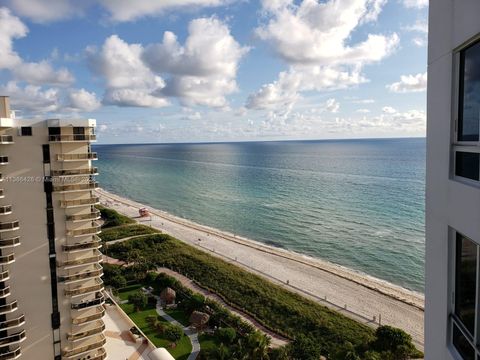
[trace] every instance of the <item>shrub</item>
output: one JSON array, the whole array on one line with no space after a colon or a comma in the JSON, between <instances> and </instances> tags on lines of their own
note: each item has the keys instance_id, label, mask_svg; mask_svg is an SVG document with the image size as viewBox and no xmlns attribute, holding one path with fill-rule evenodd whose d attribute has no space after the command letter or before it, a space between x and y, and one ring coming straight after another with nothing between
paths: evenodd
<instances>
[{"instance_id":1,"label":"shrub","mask_svg":"<svg viewBox=\"0 0 480 360\"><path fill-rule=\"evenodd\" d=\"M99 235L102 240L103 241L107 242L124 238L134 236L151 234L160 232L157 230L144 225L138 224L128 224L125 225L107 228L106 230L102 230L102 233Z\"/></svg>"},{"instance_id":2,"label":"shrub","mask_svg":"<svg viewBox=\"0 0 480 360\"><path fill-rule=\"evenodd\" d=\"M171 324L169 324L169 325L165 327L163 334L164 334L165 338L175 343L180 340L183 336L183 330L180 326Z\"/></svg>"},{"instance_id":3,"label":"shrub","mask_svg":"<svg viewBox=\"0 0 480 360\"><path fill-rule=\"evenodd\" d=\"M103 219L104 223L102 227L105 228L128 224L136 222L132 219L126 216L122 215L116 211L99 205L95 207L100 211L102 219Z\"/></svg>"},{"instance_id":4,"label":"shrub","mask_svg":"<svg viewBox=\"0 0 480 360\"><path fill-rule=\"evenodd\" d=\"M320 346L316 340L310 337L307 337L303 335L299 335L294 341L291 345L290 354L292 360L319 360L322 350Z\"/></svg>"},{"instance_id":5,"label":"shrub","mask_svg":"<svg viewBox=\"0 0 480 360\"><path fill-rule=\"evenodd\" d=\"M228 344L232 344L234 341L236 337L236 333L235 329L231 328L219 328L216 332L215 334L222 343Z\"/></svg>"},{"instance_id":6,"label":"shrub","mask_svg":"<svg viewBox=\"0 0 480 360\"><path fill-rule=\"evenodd\" d=\"M128 302L135 306L136 311L138 311L141 309L145 308L147 304L147 297L145 293L141 291L138 291L128 296Z\"/></svg>"}]
</instances>

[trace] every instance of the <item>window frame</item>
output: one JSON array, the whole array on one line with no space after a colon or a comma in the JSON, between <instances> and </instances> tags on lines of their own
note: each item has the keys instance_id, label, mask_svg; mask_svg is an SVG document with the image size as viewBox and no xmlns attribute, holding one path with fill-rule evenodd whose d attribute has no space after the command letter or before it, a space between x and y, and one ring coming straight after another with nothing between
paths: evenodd
<instances>
[{"instance_id":1,"label":"window frame","mask_svg":"<svg viewBox=\"0 0 480 360\"><path fill-rule=\"evenodd\" d=\"M451 141L452 146L450 166L451 178L456 181L469 185L480 187L480 180L475 180L460 176L456 174L456 153L461 152L480 153L480 134L478 141L458 141L459 134L461 109L460 104L463 98L463 89L464 79L463 72L464 70L462 58L462 53L469 48L476 45L480 45L480 33L453 50L453 63L452 92L453 96L452 103L452 114L451 114L453 121ZM479 166L479 179L480 179L480 164Z\"/></svg>"},{"instance_id":2,"label":"window frame","mask_svg":"<svg viewBox=\"0 0 480 360\"><path fill-rule=\"evenodd\" d=\"M33 136L33 127L31 126L21 126L20 129L20 136ZM24 134L24 129L30 129L30 134Z\"/></svg>"}]
</instances>

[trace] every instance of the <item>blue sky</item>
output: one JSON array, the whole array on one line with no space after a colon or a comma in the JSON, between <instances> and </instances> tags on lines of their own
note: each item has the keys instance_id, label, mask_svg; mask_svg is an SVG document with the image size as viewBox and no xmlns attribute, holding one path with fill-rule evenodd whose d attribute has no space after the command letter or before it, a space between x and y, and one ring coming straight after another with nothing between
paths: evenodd
<instances>
[{"instance_id":1,"label":"blue sky","mask_svg":"<svg viewBox=\"0 0 480 360\"><path fill-rule=\"evenodd\" d=\"M0 94L9 96L18 117L92 117L97 119L99 143L111 143L224 141L425 136L426 69L428 0L239 0L84 0L0 0Z\"/></svg>"}]
</instances>

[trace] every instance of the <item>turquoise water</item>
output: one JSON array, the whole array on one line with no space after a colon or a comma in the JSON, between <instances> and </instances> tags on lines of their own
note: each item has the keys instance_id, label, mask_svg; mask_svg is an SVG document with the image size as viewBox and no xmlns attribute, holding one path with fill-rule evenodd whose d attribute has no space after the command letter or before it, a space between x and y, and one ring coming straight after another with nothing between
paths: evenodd
<instances>
[{"instance_id":1,"label":"turquoise water","mask_svg":"<svg viewBox=\"0 0 480 360\"><path fill-rule=\"evenodd\" d=\"M425 139L382 139L373 140L309 141L201 144L97 145L100 186L115 193L197 222L231 232L272 245L323 259L355 269L413 290L424 291L424 207Z\"/></svg>"}]
</instances>

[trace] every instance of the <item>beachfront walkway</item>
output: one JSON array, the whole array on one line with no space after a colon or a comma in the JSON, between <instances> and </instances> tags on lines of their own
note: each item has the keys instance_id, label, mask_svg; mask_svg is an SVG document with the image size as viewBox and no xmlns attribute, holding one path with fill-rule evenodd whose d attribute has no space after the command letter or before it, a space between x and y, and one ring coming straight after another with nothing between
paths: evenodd
<instances>
[{"instance_id":1,"label":"beachfront walkway","mask_svg":"<svg viewBox=\"0 0 480 360\"><path fill-rule=\"evenodd\" d=\"M267 278L272 281L318 302L342 312L346 315L373 326L377 326L380 314L382 324L396 326L411 334L417 346L422 350L424 338L423 330L423 297L394 287L390 284L366 277L321 261L293 253L277 249L224 232L190 222L161 211L150 208L152 218L138 219L143 222L192 245ZM100 197L101 203L133 218L138 217L138 209L146 206L99 189L97 193Z\"/></svg>"}]
</instances>

